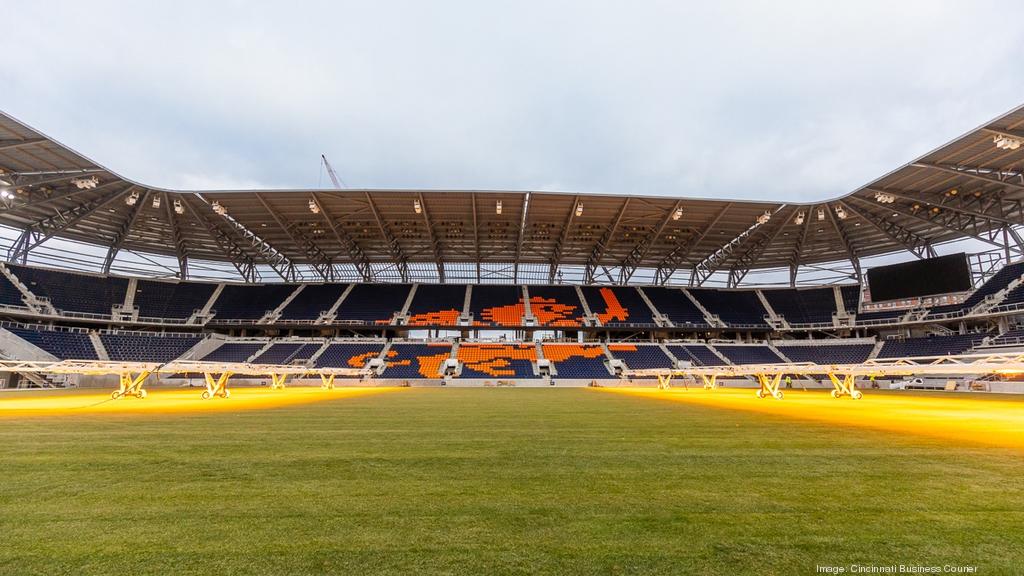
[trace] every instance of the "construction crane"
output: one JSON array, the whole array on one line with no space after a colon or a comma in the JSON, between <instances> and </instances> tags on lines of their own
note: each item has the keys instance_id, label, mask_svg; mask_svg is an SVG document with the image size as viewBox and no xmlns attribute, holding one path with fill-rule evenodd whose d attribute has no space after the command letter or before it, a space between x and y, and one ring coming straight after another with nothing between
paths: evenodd
<instances>
[{"instance_id":1,"label":"construction crane","mask_svg":"<svg viewBox=\"0 0 1024 576\"><path fill-rule=\"evenodd\" d=\"M336 189L342 189L348 187L340 179L324 154L321 154L322 161L333 184Z\"/></svg>"}]
</instances>

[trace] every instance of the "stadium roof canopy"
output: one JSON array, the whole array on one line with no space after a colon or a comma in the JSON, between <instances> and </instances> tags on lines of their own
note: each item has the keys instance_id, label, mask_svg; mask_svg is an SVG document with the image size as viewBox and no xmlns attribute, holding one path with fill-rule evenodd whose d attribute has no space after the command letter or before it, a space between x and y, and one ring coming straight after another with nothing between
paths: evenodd
<instances>
[{"instance_id":1,"label":"stadium roof canopy","mask_svg":"<svg viewBox=\"0 0 1024 576\"><path fill-rule=\"evenodd\" d=\"M476 269L505 266L516 280L521 266L541 271L553 282L563 267L576 267L585 282L630 282L639 269L656 284L685 275L692 284L701 284L713 275L727 273L729 285L738 285L751 269L789 268L793 279L801 266L848 261L859 275L861 258L902 251L925 258L938 243L973 238L1013 254L1024 254L1024 243L1015 227L1024 224L1024 146L1012 147L1024 139L1024 106L994 120L840 198L807 204L671 197L516 191L319 189L311 190L178 191L151 187L124 178L0 112L0 224L22 230L7 254L9 261L25 261L31 251L54 237L75 240L106 247L105 273L122 250L177 258L179 277L189 277L189 261L230 262L246 281L261 280L260 270L272 270L285 280L379 279L385 269L391 278L408 280L410 268L436 267L441 282L452 263Z\"/></svg>"}]
</instances>

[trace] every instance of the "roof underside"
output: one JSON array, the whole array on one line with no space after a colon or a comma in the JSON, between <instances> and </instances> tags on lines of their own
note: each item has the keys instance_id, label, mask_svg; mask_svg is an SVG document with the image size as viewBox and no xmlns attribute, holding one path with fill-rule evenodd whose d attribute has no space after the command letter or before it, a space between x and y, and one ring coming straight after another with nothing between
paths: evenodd
<instances>
[{"instance_id":1,"label":"roof underside","mask_svg":"<svg viewBox=\"0 0 1024 576\"><path fill-rule=\"evenodd\" d=\"M24 230L7 259L23 260L30 250L51 238L66 238L109 247L106 269L121 249L176 257L186 275L188 260L231 261L245 279L258 280L257 268L269 266L286 279L298 279L297 268L311 269L320 279L334 279L336 266L354 266L365 280L373 280L372 267L385 262L401 272L410 264L467 263L539 264L550 266L552 279L560 265L585 267L586 282L602 276L626 283L636 269L656 270L655 281L664 282L678 270L688 270L698 284L716 272L728 271L735 285L750 270L852 261L856 269L863 257L902 251L926 257L938 243L971 237L1019 253L1023 249L1014 227L1024 223L1024 145L1015 150L999 149L992 140L998 135L1024 138L1024 109L1017 109L842 198L809 204L683 198L501 191L367 190L169 191L128 181L9 117L0 113L0 169L14 196L0 200L0 224ZM94 176L98 182L94 188L80 188L74 180ZM227 218L212 209L215 201L227 210ZM894 200L883 204L875 197L882 192ZM756 222L767 211L772 217L761 225Z\"/></svg>"}]
</instances>

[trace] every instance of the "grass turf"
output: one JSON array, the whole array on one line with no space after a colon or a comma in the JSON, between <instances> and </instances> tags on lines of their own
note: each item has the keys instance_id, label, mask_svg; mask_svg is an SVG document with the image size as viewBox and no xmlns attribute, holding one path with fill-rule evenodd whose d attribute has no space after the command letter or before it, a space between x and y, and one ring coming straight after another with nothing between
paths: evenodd
<instances>
[{"instance_id":1,"label":"grass turf","mask_svg":"<svg viewBox=\"0 0 1024 576\"><path fill-rule=\"evenodd\" d=\"M0 574L528 574L813 574L817 564L962 564L979 566L979 574L1017 574L1024 562L1024 459L1018 450L953 445L946 441L792 420L783 417L577 389L409 389L396 392L257 411L154 415L125 414L0 419Z\"/></svg>"}]
</instances>

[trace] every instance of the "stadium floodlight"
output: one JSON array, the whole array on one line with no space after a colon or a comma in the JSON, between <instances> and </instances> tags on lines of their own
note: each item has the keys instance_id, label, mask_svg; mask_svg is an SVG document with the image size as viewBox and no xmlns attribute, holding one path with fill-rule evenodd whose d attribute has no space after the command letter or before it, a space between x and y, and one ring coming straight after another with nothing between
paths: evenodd
<instances>
[{"instance_id":1,"label":"stadium floodlight","mask_svg":"<svg viewBox=\"0 0 1024 576\"><path fill-rule=\"evenodd\" d=\"M413 203L413 207L416 214L421 214L422 212L422 206L419 200L415 199Z\"/></svg>"},{"instance_id":2,"label":"stadium floodlight","mask_svg":"<svg viewBox=\"0 0 1024 576\"><path fill-rule=\"evenodd\" d=\"M319 214L320 212L320 208L317 203L314 199L310 199L308 203L309 209L313 214Z\"/></svg>"},{"instance_id":3,"label":"stadium floodlight","mask_svg":"<svg viewBox=\"0 0 1024 576\"><path fill-rule=\"evenodd\" d=\"M817 220L820 221L824 221L825 217L825 213L824 209L819 208L817 211Z\"/></svg>"},{"instance_id":4,"label":"stadium floodlight","mask_svg":"<svg viewBox=\"0 0 1024 576\"><path fill-rule=\"evenodd\" d=\"M996 135L992 138L994 143L997 148L1005 150L1017 150L1024 143L1024 139L1015 138L1005 135Z\"/></svg>"},{"instance_id":5,"label":"stadium floodlight","mask_svg":"<svg viewBox=\"0 0 1024 576\"><path fill-rule=\"evenodd\" d=\"M847 218L847 214L845 210L844 210L842 206L837 205L836 207L835 205L835 212L839 219L844 220Z\"/></svg>"},{"instance_id":6,"label":"stadium floodlight","mask_svg":"<svg viewBox=\"0 0 1024 576\"><path fill-rule=\"evenodd\" d=\"M497 200L495 210L496 208L496 213L497 215L501 215L503 206L502 207L502 202L501 200Z\"/></svg>"},{"instance_id":7,"label":"stadium floodlight","mask_svg":"<svg viewBox=\"0 0 1024 576\"><path fill-rule=\"evenodd\" d=\"M579 217L580 216L582 215L583 211L583 204L582 202L578 202L575 208L575 216Z\"/></svg>"},{"instance_id":8,"label":"stadium floodlight","mask_svg":"<svg viewBox=\"0 0 1024 576\"><path fill-rule=\"evenodd\" d=\"M184 208L180 200L175 199L173 203L173 209L176 214L181 215L184 213Z\"/></svg>"},{"instance_id":9,"label":"stadium floodlight","mask_svg":"<svg viewBox=\"0 0 1024 576\"><path fill-rule=\"evenodd\" d=\"M890 204L895 202L896 198L891 194L886 193L882 192L877 192L874 197L876 201L882 204Z\"/></svg>"},{"instance_id":10,"label":"stadium floodlight","mask_svg":"<svg viewBox=\"0 0 1024 576\"><path fill-rule=\"evenodd\" d=\"M152 206L155 210L156 209L160 208L161 204L161 197L158 195L154 196L154 197L152 201Z\"/></svg>"},{"instance_id":11,"label":"stadium floodlight","mask_svg":"<svg viewBox=\"0 0 1024 576\"><path fill-rule=\"evenodd\" d=\"M770 210L766 210L763 214L759 215L756 222L760 225L764 225L770 220L772 215Z\"/></svg>"},{"instance_id":12,"label":"stadium floodlight","mask_svg":"<svg viewBox=\"0 0 1024 576\"><path fill-rule=\"evenodd\" d=\"M138 202L139 198L139 191L135 190L125 199L125 203L129 206L134 206Z\"/></svg>"},{"instance_id":13,"label":"stadium floodlight","mask_svg":"<svg viewBox=\"0 0 1024 576\"><path fill-rule=\"evenodd\" d=\"M677 208L673 214L672 219L676 221L677 221L682 218L683 213L683 209L680 207L678 208Z\"/></svg>"},{"instance_id":14,"label":"stadium floodlight","mask_svg":"<svg viewBox=\"0 0 1024 576\"><path fill-rule=\"evenodd\" d=\"M0 189L0 198L5 199L5 200L13 198L14 196L9 189L5 188L1 188L3 189Z\"/></svg>"},{"instance_id":15,"label":"stadium floodlight","mask_svg":"<svg viewBox=\"0 0 1024 576\"><path fill-rule=\"evenodd\" d=\"M99 180L96 176L92 176L85 178L76 178L71 181L77 188L82 190L87 189L93 189L97 187Z\"/></svg>"},{"instance_id":16,"label":"stadium floodlight","mask_svg":"<svg viewBox=\"0 0 1024 576\"><path fill-rule=\"evenodd\" d=\"M794 224L798 225L802 225L804 222L806 217L805 212L802 211L797 213L796 217L794 219Z\"/></svg>"},{"instance_id":17,"label":"stadium floodlight","mask_svg":"<svg viewBox=\"0 0 1024 576\"><path fill-rule=\"evenodd\" d=\"M221 216L225 216L227 214L227 210L216 200L212 202L211 206L214 212Z\"/></svg>"}]
</instances>

